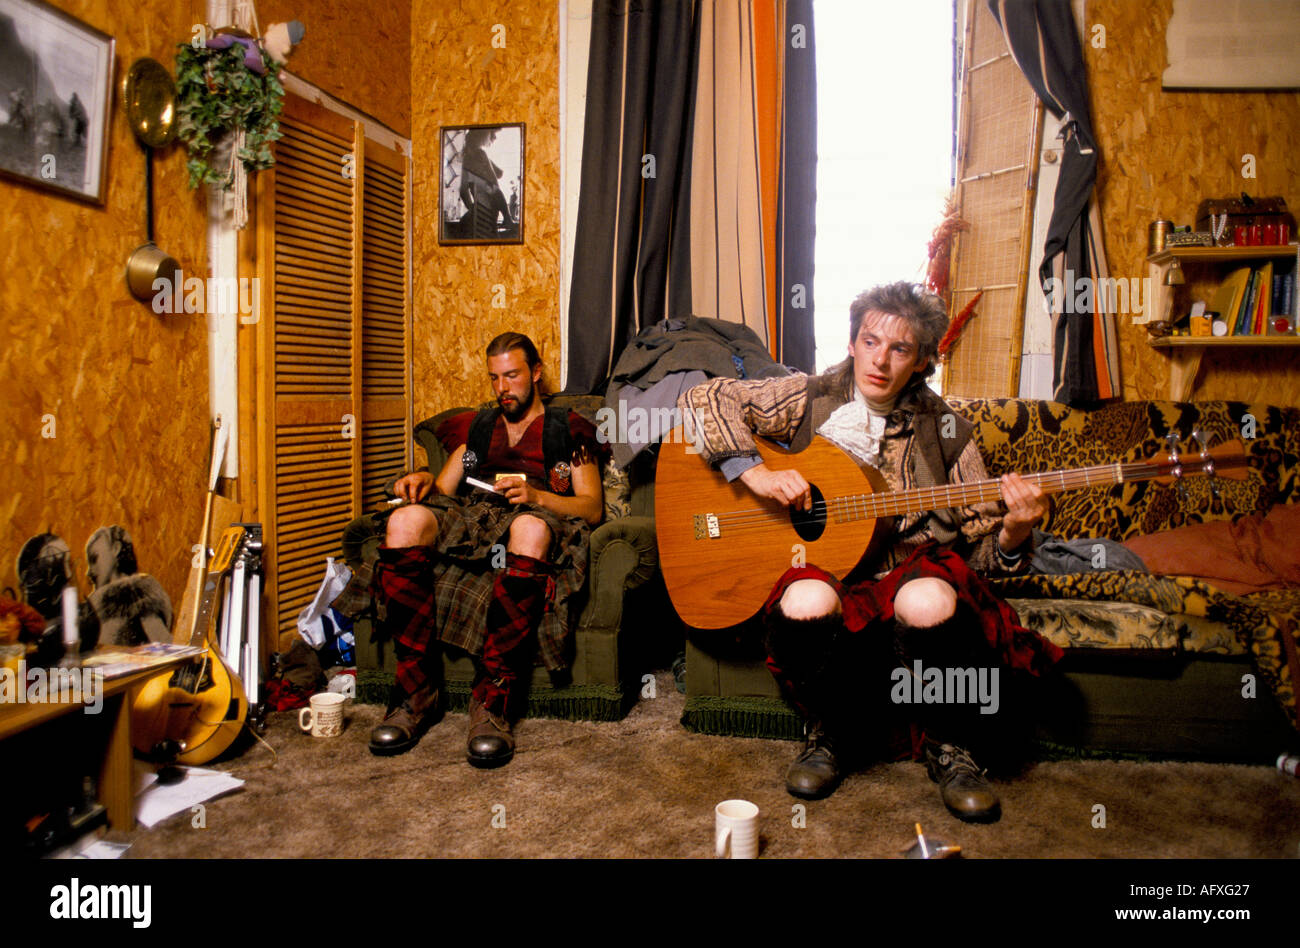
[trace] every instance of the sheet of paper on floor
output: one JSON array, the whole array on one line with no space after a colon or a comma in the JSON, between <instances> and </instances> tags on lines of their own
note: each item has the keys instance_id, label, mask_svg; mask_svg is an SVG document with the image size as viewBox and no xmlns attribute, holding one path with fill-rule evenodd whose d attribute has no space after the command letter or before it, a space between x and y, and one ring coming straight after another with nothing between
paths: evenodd
<instances>
[{"instance_id":1,"label":"sheet of paper on floor","mask_svg":"<svg viewBox=\"0 0 1300 948\"><path fill-rule=\"evenodd\" d=\"M194 806L242 786L245 781L224 772L196 767L183 768L185 776L176 784L164 785L157 782L157 773L149 772L137 776L136 817L140 824L149 828L173 815L184 811L188 812Z\"/></svg>"}]
</instances>

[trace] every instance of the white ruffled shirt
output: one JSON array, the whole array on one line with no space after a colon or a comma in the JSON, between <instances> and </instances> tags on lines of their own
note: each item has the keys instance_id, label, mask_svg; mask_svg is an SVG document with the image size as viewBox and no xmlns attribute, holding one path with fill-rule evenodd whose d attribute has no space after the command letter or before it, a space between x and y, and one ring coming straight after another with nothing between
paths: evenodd
<instances>
[{"instance_id":1,"label":"white ruffled shirt","mask_svg":"<svg viewBox=\"0 0 1300 948\"><path fill-rule=\"evenodd\" d=\"M869 402L859 389L854 385L854 398L833 412L816 432L864 462L874 467L879 467L882 448L882 439L886 425L886 417L893 409L896 399L882 405Z\"/></svg>"}]
</instances>

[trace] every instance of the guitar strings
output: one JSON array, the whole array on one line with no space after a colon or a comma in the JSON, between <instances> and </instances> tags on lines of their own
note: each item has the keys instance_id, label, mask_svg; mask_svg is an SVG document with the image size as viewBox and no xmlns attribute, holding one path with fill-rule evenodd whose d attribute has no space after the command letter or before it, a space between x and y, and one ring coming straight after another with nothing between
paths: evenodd
<instances>
[{"instance_id":1,"label":"guitar strings","mask_svg":"<svg viewBox=\"0 0 1300 948\"><path fill-rule=\"evenodd\" d=\"M941 495L951 503L938 506L964 506L1001 499L1000 480L988 480L962 484L913 489L909 491L854 494L814 502L811 511L802 511L807 517L829 514L840 522L846 522L902 515L934 507L914 507L909 502L929 501L937 504ZM1123 481L1116 479L1116 465L1108 464L1073 470L1024 475L1025 479L1036 483L1050 493L1093 486L1112 486ZM743 508L714 516L720 524L733 529L774 527L786 528L790 526L781 519L787 512L764 508ZM1134 480L1144 480L1161 475L1163 465L1150 462L1136 462L1120 466L1122 477ZM1104 475L1099 484L1091 483L1094 474ZM1182 473L1193 475L1205 472L1193 470Z\"/></svg>"}]
</instances>

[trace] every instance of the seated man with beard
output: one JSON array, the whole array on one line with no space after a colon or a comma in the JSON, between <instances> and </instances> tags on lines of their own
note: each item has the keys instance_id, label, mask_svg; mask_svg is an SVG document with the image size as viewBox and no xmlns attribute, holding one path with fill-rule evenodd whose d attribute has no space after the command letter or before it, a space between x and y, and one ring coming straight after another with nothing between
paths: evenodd
<instances>
[{"instance_id":1,"label":"seated man with beard","mask_svg":"<svg viewBox=\"0 0 1300 948\"><path fill-rule=\"evenodd\" d=\"M467 652L475 661L466 756L471 765L484 768L508 764L514 752L513 728L535 651L553 677L567 672L567 642L579 615L571 601L585 582L590 531L603 517L603 494L596 456L599 451L594 426L570 411L543 406L538 388L543 368L534 343L522 333L504 332L486 347L488 373L498 407L454 416L438 429L438 438L453 451L437 477L427 470L406 475L395 483L396 496L409 502L391 514L374 579L388 637L394 640L398 669L386 717L371 734L370 749L380 756L408 751L440 716L442 698L439 643Z\"/></svg>"}]
</instances>

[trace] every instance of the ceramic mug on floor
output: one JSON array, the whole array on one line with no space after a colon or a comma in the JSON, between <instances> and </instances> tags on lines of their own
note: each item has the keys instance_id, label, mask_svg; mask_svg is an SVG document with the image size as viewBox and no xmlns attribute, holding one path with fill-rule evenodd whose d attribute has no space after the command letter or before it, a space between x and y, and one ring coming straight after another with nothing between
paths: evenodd
<instances>
[{"instance_id":1,"label":"ceramic mug on floor","mask_svg":"<svg viewBox=\"0 0 1300 948\"><path fill-rule=\"evenodd\" d=\"M753 803L743 800L728 800L715 805L715 851L718 858L752 859L757 857L759 848L758 827L759 808Z\"/></svg>"},{"instance_id":2,"label":"ceramic mug on floor","mask_svg":"<svg viewBox=\"0 0 1300 948\"><path fill-rule=\"evenodd\" d=\"M340 693L324 692L311 696L310 707L300 709L299 718L300 729L314 737L324 738L337 736L342 733L343 717L343 707L346 697Z\"/></svg>"}]
</instances>

